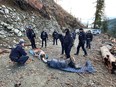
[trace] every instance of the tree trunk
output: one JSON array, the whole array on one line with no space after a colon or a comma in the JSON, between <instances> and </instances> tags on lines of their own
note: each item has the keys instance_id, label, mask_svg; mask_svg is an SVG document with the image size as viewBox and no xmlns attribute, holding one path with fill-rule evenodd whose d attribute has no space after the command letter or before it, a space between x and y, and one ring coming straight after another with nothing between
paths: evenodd
<instances>
[{"instance_id":1,"label":"tree trunk","mask_svg":"<svg viewBox=\"0 0 116 87\"><path fill-rule=\"evenodd\" d=\"M114 72L116 69L116 58L110 53L109 49L105 46L104 46L100 48L102 54L103 60L105 64L111 72L111 73L115 73Z\"/></svg>"}]
</instances>

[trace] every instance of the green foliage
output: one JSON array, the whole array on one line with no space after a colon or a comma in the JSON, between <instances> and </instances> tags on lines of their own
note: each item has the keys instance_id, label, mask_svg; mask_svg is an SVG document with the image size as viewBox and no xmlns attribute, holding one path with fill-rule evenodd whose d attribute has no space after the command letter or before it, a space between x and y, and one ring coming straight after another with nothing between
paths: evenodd
<instances>
[{"instance_id":1,"label":"green foliage","mask_svg":"<svg viewBox=\"0 0 116 87\"><path fill-rule=\"evenodd\" d=\"M102 18L104 10L104 0L97 0L96 10L95 14L94 27L95 28L100 28L101 26L102 21L101 23L102 19Z\"/></svg>"},{"instance_id":2,"label":"green foliage","mask_svg":"<svg viewBox=\"0 0 116 87\"><path fill-rule=\"evenodd\" d=\"M115 24L112 28L113 29L111 29L107 32L112 36L116 38L116 26Z\"/></svg>"},{"instance_id":3,"label":"green foliage","mask_svg":"<svg viewBox=\"0 0 116 87\"><path fill-rule=\"evenodd\" d=\"M107 18L104 18L104 19L101 25L102 32L105 33L108 31L108 22Z\"/></svg>"}]
</instances>

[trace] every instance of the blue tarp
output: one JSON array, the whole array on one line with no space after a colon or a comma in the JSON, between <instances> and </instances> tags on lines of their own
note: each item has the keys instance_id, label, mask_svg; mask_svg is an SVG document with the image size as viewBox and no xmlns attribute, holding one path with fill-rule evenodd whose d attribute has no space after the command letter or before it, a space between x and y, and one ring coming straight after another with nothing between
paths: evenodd
<instances>
[{"instance_id":1,"label":"blue tarp","mask_svg":"<svg viewBox=\"0 0 116 87\"><path fill-rule=\"evenodd\" d=\"M85 66L78 68L71 67L64 62L66 61L58 61L57 59L53 59L49 61L47 62L49 63L47 63L49 67L53 67L52 68L61 70L69 72L80 73L86 73L86 72L90 73L94 73L96 71L92 65L90 61L87 61L85 65Z\"/></svg>"},{"instance_id":2,"label":"blue tarp","mask_svg":"<svg viewBox=\"0 0 116 87\"><path fill-rule=\"evenodd\" d=\"M87 61L85 65L85 66L82 67L78 69L70 67L62 68L61 69L61 70L69 72L80 73L86 73L86 72L90 73L94 73L96 71L92 65L90 61Z\"/></svg>"}]
</instances>

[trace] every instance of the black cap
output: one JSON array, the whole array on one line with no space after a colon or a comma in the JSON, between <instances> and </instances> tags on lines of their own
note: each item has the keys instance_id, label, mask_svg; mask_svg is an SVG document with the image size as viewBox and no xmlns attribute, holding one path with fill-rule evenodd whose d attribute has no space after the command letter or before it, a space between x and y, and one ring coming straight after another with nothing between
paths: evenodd
<instances>
[{"instance_id":1,"label":"black cap","mask_svg":"<svg viewBox=\"0 0 116 87\"><path fill-rule=\"evenodd\" d=\"M83 30L83 28L78 29L81 30Z\"/></svg>"},{"instance_id":2,"label":"black cap","mask_svg":"<svg viewBox=\"0 0 116 87\"><path fill-rule=\"evenodd\" d=\"M69 32L69 29L67 28L64 30L67 32Z\"/></svg>"}]
</instances>

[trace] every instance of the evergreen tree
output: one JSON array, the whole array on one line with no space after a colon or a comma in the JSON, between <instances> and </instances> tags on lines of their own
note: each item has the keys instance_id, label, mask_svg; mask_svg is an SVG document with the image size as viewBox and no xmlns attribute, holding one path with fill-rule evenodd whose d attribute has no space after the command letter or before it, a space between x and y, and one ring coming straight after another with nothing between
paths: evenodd
<instances>
[{"instance_id":1,"label":"evergreen tree","mask_svg":"<svg viewBox=\"0 0 116 87\"><path fill-rule=\"evenodd\" d=\"M106 33L108 30L108 20L105 16L104 18L101 26L102 32Z\"/></svg>"},{"instance_id":2,"label":"evergreen tree","mask_svg":"<svg viewBox=\"0 0 116 87\"><path fill-rule=\"evenodd\" d=\"M95 17L94 24L94 28L100 28L101 26L102 17L104 12L104 0L97 0L96 8Z\"/></svg>"}]
</instances>

